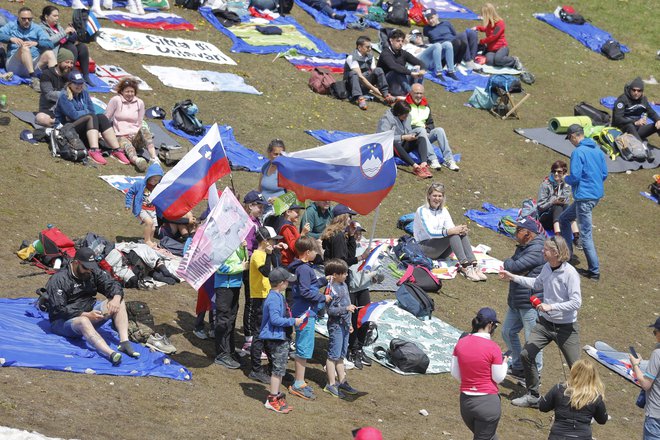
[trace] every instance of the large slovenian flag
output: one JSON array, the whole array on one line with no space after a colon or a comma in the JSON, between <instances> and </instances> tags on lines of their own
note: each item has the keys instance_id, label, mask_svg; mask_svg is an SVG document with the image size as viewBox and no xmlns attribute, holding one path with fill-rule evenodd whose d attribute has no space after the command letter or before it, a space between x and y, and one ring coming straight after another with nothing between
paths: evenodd
<instances>
[{"instance_id":1,"label":"large slovenian flag","mask_svg":"<svg viewBox=\"0 0 660 440\"><path fill-rule=\"evenodd\" d=\"M396 168L393 152L393 131L354 137L319 147L278 157L274 162L278 170L278 185L293 191L300 200L316 200L333 201L344 204L361 214L366 215L375 209L391 190L396 180Z\"/></svg>"},{"instance_id":2,"label":"large slovenian flag","mask_svg":"<svg viewBox=\"0 0 660 440\"><path fill-rule=\"evenodd\" d=\"M165 174L162 180L154 189L151 195L151 201L161 216L170 219L178 219L187 213L201 201L210 186L223 176L229 174L230 170L229 162L223 147L218 126L214 124L192 150L187 153L184 157L175 167Z\"/></svg>"},{"instance_id":3,"label":"large slovenian flag","mask_svg":"<svg viewBox=\"0 0 660 440\"><path fill-rule=\"evenodd\" d=\"M118 24L123 27L147 29L170 30L186 30L190 31L195 30L194 25L178 15L170 13L163 13L159 12L140 15L116 11L109 11L104 13L104 17Z\"/></svg>"}]
</instances>

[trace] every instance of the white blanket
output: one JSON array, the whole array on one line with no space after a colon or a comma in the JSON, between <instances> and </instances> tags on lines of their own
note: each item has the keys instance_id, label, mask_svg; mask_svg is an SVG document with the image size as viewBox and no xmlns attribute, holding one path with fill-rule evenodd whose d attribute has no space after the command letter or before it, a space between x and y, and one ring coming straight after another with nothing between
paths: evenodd
<instances>
[{"instance_id":1,"label":"white blanket","mask_svg":"<svg viewBox=\"0 0 660 440\"><path fill-rule=\"evenodd\" d=\"M143 68L159 78L162 83L167 86L181 89L203 91L226 92L235 92L261 95L262 93L255 88L245 83L245 79L235 74L227 73L222 73L206 70L190 70L173 67L143 65Z\"/></svg>"}]
</instances>

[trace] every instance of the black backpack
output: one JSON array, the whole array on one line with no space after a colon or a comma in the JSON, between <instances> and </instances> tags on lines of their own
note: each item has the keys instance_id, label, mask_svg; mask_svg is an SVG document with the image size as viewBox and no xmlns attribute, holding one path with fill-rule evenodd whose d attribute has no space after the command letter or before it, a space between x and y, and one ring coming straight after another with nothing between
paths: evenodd
<instances>
[{"instance_id":1,"label":"black backpack","mask_svg":"<svg viewBox=\"0 0 660 440\"><path fill-rule=\"evenodd\" d=\"M407 0L393 0L388 7L386 16L385 21L393 24L405 26L409 26L410 24L408 16L408 12L409 4Z\"/></svg>"},{"instance_id":2,"label":"black backpack","mask_svg":"<svg viewBox=\"0 0 660 440\"><path fill-rule=\"evenodd\" d=\"M334 82L330 87L330 95L339 100L343 100L348 98L348 92L346 88L346 84L343 80L339 80Z\"/></svg>"},{"instance_id":3,"label":"black backpack","mask_svg":"<svg viewBox=\"0 0 660 440\"><path fill-rule=\"evenodd\" d=\"M172 122L174 127L187 133L196 136L204 134L205 129L202 122L196 116L198 109L196 105L189 99L176 103L172 111Z\"/></svg>"},{"instance_id":4,"label":"black backpack","mask_svg":"<svg viewBox=\"0 0 660 440\"><path fill-rule=\"evenodd\" d=\"M438 292L442 286L442 282L428 269L426 267L409 265L406 270L403 276L397 281L397 286L407 282L413 283L422 288L426 292Z\"/></svg>"},{"instance_id":5,"label":"black backpack","mask_svg":"<svg viewBox=\"0 0 660 440\"><path fill-rule=\"evenodd\" d=\"M278 5L278 13L281 15L289 14L291 11L294 5L294 1L292 0L279 0Z\"/></svg>"},{"instance_id":6,"label":"black backpack","mask_svg":"<svg viewBox=\"0 0 660 440\"><path fill-rule=\"evenodd\" d=\"M615 40L609 40L601 46L601 51L603 55L612 60L621 60L625 58L625 54L622 52L621 48L620 43Z\"/></svg>"},{"instance_id":7,"label":"black backpack","mask_svg":"<svg viewBox=\"0 0 660 440\"><path fill-rule=\"evenodd\" d=\"M393 249L394 253L401 262L405 264L414 266L419 265L425 267L430 270L433 268L433 261L429 258L425 256L422 249L414 238L405 234L399 240L397 245Z\"/></svg>"},{"instance_id":8,"label":"black backpack","mask_svg":"<svg viewBox=\"0 0 660 440\"><path fill-rule=\"evenodd\" d=\"M84 43L94 42L99 32L90 35L87 30L87 24L89 16L89 11L86 9L74 9L72 17L72 25L76 32L78 41Z\"/></svg>"},{"instance_id":9,"label":"black backpack","mask_svg":"<svg viewBox=\"0 0 660 440\"><path fill-rule=\"evenodd\" d=\"M559 18L564 22L571 24L581 25L585 23L586 21L583 16L574 11L573 7L563 7L559 12Z\"/></svg>"},{"instance_id":10,"label":"black backpack","mask_svg":"<svg viewBox=\"0 0 660 440\"><path fill-rule=\"evenodd\" d=\"M87 150L72 124L68 123L63 126L59 129L52 129L50 137L50 146L53 157L58 156L65 160L75 162L82 162L87 158L88 154Z\"/></svg>"},{"instance_id":11,"label":"black backpack","mask_svg":"<svg viewBox=\"0 0 660 440\"><path fill-rule=\"evenodd\" d=\"M409 312L419 318L431 317L435 307L434 302L422 288L415 284L408 282L404 282L399 288L395 294L399 307Z\"/></svg>"},{"instance_id":12,"label":"black backpack","mask_svg":"<svg viewBox=\"0 0 660 440\"><path fill-rule=\"evenodd\" d=\"M200 0L175 0L175 6L181 7L186 9L197 10L202 6L202 1Z\"/></svg>"},{"instance_id":13,"label":"black backpack","mask_svg":"<svg viewBox=\"0 0 660 440\"><path fill-rule=\"evenodd\" d=\"M425 374L428 368L430 361L428 357L417 345L412 342L397 338L390 340L390 347L387 351L382 347L376 347L374 350L374 356L380 360L384 360L389 364L396 367L403 372Z\"/></svg>"},{"instance_id":14,"label":"black backpack","mask_svg":"<svg viewBox=\"0 0 660 440\"><path fill-rule=\"evenodd\" d=\"M593 126L603 125L607 126L610 122L610 114L602 110L596 108L586 102L582 102L574 107L574 116L587 116L591 119Z\"/></svg>"}]
</instances>

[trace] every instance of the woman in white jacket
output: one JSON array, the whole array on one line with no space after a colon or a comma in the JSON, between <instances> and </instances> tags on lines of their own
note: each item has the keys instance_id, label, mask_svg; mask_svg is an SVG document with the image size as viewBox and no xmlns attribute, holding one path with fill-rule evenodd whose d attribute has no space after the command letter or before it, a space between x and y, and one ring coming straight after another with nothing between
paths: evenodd
<instances>
[{"instance_id":1,"label":"woman in white jacket","mask_svg":"<svg viewBox=\"0 0 660 440\"><path fill-rule=\"evenodd\" d=\"M445 200L445 189L442 183L434 183L427 189L427 203L416 210L413 229L415 239L420 245L425 255L432 259L447 258L453 251L459 261L461 273L468 279L472 281L486 281L487 277L478 265L478 262L473 253L471 244L468 236L469 230L467 225L455 225L448 211L444 206Z\"/></svg>"}]
</instances>

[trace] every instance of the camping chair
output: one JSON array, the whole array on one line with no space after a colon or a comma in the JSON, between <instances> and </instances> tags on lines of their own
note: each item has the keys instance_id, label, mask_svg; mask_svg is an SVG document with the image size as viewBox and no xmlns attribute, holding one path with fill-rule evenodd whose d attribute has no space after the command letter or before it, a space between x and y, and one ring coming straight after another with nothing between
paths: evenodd
<instances>
[{"instance_id":1,"label":"camping chair","mask_svg":"<svg viewBox=\"0 0 660 440\"><path fill-rule=\"evenodd\" d=\"M487 89L490 91L494 104L490 111L494 115L504 120L509 119L520 119L518 115L518 109L531 95L524 91L521 86L519 79L510 75L493 75L489 81ZM523 96L518 100L513 98L514 94Z\"/></svg>"}]
</instances>

